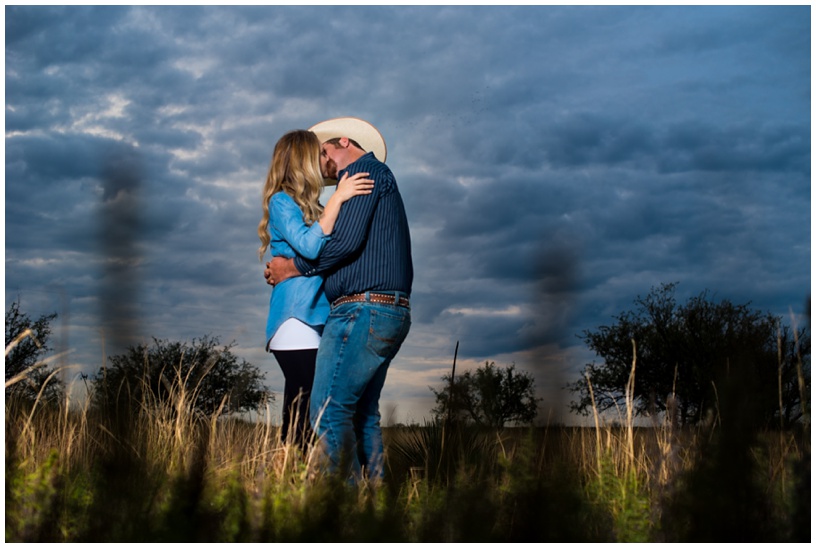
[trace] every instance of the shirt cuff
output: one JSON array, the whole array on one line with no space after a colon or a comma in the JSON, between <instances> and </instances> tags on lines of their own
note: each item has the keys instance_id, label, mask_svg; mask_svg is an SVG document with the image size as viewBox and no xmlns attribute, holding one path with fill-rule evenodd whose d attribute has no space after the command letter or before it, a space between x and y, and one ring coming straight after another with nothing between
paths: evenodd
<instances>
[{"instance_id":1,"label":"shirt cuff","mask_svg":"<svg viewBox=\"0 0 816 548\"><path fill-rule=\"evenodd\" d=\"M294 258L294 265L301 274L306 277L313 276L317 273L317 269L315 268L308 262L299 255Z\"/></svg>"},{"instance_id":2,"label":"shirt cuff","mask_svg":"<svg viewBox=\"0 0 816 548\"><path fill-rule=\"evenodd\" d=\"M331 237L331 235L324 234L323 230L318 222L314 222L309 228L315 237L322 239L329 240Z\"/></svg>"}]
</instances>

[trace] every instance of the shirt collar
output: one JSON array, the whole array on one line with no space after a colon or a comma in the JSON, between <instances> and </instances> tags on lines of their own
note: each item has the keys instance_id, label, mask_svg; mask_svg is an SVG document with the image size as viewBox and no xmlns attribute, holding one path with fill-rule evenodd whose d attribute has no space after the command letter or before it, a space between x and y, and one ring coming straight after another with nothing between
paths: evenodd
<instances>
[{"instance_id":1,"label":"shirt collar","mask_svg":"<svg viewBox=\"0 0 816 548\"><path fill-rule=\"evenodd\" d=\"M376 159L373 152L368 152L350 164L342 170L338 172L337 177L338 182L342 178L343 174L352 166L358 162L365 160Z\"/></svg>"}]
</instances>

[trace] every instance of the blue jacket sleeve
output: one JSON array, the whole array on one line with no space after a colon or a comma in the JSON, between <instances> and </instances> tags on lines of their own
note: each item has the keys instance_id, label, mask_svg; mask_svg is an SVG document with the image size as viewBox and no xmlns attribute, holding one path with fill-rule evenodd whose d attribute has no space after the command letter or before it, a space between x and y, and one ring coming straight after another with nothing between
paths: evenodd
<instances>
[{"instance_id":1,"label":"blue jacket sleeve","mask_svg":"<svg viewBox=\"0 0 816 548\"><path fill-rule=\"evenodd\" d=\"M318 257L330 237L324 234L320 225L316 222L308 226L303 219L303 213L291 197L283 192L277 192L270 200L270 223L299 255L309 259L314 259Z\"/></svg>"}]
</instances>

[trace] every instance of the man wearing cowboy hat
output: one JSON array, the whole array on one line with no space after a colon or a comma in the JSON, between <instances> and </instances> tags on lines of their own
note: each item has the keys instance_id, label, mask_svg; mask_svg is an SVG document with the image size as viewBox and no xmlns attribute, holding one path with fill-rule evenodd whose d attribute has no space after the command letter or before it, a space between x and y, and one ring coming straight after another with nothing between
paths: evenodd
<instances>
[{"instance_id":1,"label":"man wearing cowboy hat","mask_svg":"<svg viewBox=\"0 0 816 548\"><path fill-rule=\"evenodd\" d=\"M325 276L325 295L331 304L331 313L325 325L319 348L311 400L312 422L333 468L348 465L355 476L363 469L370 479L381 479L383 471L383 450L380 423L379 400L389 365L408 333L411 322L409 302L413 277L410 236L404 207L393 172L383 163L386 157L385 141L374 126L357 118L335 118L310 127L322 143L321 170L328 184L336 184L343 174L366 172L375 182L372 194L356 196L343 204L330 239L316 260L274 258L264 271L267 282L273 285L293 276Z\"/></svg>"}]
</instances>

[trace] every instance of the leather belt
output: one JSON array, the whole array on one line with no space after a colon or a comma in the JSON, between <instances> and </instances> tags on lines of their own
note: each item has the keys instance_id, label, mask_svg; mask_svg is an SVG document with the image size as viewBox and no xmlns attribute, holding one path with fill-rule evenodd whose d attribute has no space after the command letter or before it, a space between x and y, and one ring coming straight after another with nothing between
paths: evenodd
<instances>
[{"instance_id":1,"label":"leather belt","mask_svg":"<svg viewBox=\"0 0 816 548\"><path fill-rule=\"evenodd\" d=\"M372 292L356 294L341 297L332 302L331 307L333 308L342 304L358 302L370 302L380 304L387 304L410 308L409 299L401 296L396 300L394 295L384 294Z\"/></svg>"}]
</instances>

